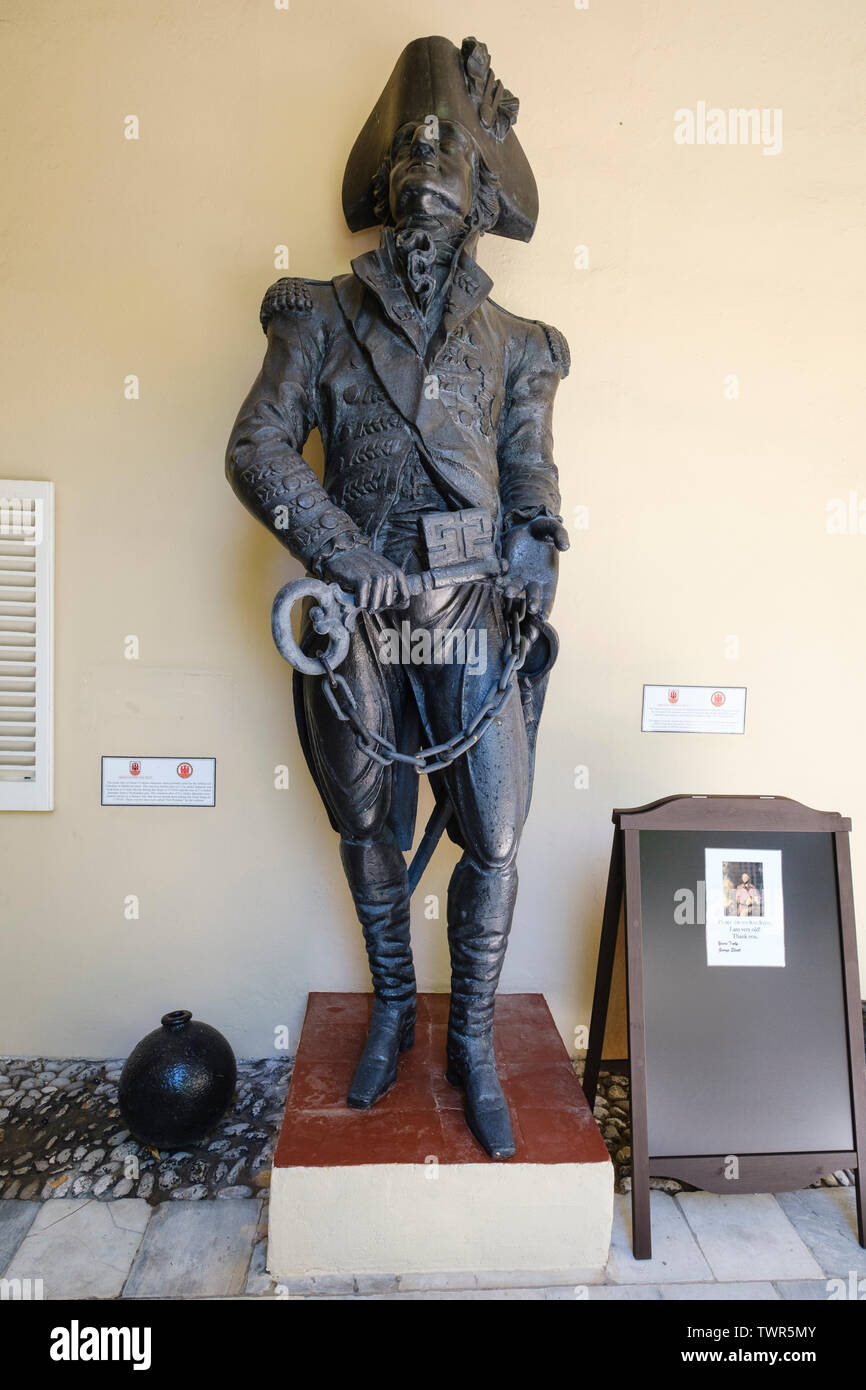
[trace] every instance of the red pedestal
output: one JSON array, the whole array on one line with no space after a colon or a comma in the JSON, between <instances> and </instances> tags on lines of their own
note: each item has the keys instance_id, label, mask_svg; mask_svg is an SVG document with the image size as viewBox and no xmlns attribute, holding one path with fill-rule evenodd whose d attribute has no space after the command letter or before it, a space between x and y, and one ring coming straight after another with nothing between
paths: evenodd
<instances>
[{"instance_id":1,"label":"red pedestal","mask_svg":"<svg viewBox=\"0 0 866 1390\"><path fill-rule=\"evenodd\" d=\"M314 993L310 994L280 1138L274 1160L274 1170L378 1164L422 1164L433 1154L440 1165L492 1163L467 1128L463 1114L463 1094L444 1080L448 995L419 994L415 1047L401 1057L397 1083L370 1111L350 1111L345 1100L367 1031L373 996L359 993ZM517 1149L511 1164L607 1164L609 1156L542 994L515 994L496 997L495 1044L500 1078L510 1107Z\"/></svg>"}]
</instances>

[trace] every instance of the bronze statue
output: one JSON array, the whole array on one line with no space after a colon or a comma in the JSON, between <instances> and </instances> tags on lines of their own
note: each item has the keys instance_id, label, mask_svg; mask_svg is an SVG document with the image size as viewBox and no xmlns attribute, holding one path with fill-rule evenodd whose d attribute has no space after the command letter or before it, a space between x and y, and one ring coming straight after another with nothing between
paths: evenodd
<instances>
[{"instance_id":1,"label":"bronze statue","mask_svg":"<svg viewBox=\"0 0 866 1390\"><path fill-rule=\"evenodd\" d=\"M409 895L444 826L462 853L449 884L447 916L452 973L446 1076L465 1089L466 1121L493 1159L515 1153L510 1115L496 1072L493 1042L494 996L502 965L517 891L516 853L530 799L537 727L558 642L548 620L555 592L559 551L568 547L552 453L551 414L555 390L569 368L568 344L556 329L511 314L488 299L492 283L473 257L483 232L529 241L538 215L535 181L513 129L519 103L493 75L485 45L431 37L407 46L351 152L343 182L343 210L352 231L381 225L381 245L332 281L281 279L266 292L260 318L269 341L263 367L239 414L228 448L227 473L236 494L314 576L286 587L275 603L274 635L293 665L296 718L304 754L340 842L342 860L364 935L375 992L369 1034L348 1095L349 1106L369 1108L396 1082L399 1053L413 1046L416 990L409 929ZM410 871L403 855L413 845L419 772L428 772L438 806ZM322 486L300 453L312 429L320 429L326 457ZM291 635L287 609L299 593L309 600L300 651ZM454 649L485 655L483 660L452 660Z\"/></svg>"}]
</instances>

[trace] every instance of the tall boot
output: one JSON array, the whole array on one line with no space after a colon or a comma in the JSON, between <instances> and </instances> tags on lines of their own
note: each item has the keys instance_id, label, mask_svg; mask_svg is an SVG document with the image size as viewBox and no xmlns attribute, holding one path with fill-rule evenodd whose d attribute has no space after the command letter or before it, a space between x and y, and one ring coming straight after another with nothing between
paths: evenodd
<instances>
[{"instance_id":1,"label":"tall boot","mask_svg":"<svg viewBox=\"0 0 866 1390\"><path fill-rule=\"evenodd\" d=\"M494 999L507 944L517 889L517 868L483 871L465 857L455 869L449 889L448 912L448 936L452 967L451 999L448 1030L446 1079L453 1085L464 1086L466 1121L474 1136L493 1159L508 1159L516 1152L509 1111L497 1074L493 1042Z\"/></svg>"},{"instance_id":2,"label":"tall boot","mask_svg":"<svg viewBox=\"0 0 866 1390\"><path fill-rule=\"evenodd\" d=\"M410 943L408 880L405 860L393 839L364 843L341 839L341 857L363 931L374 988L374 1001L368 1036L347 1097L350 1108L368 1109L392 1087L396 1080L399 1054L413 1046L416 1014L415 976Z\"/></svg>"}]
</instances>

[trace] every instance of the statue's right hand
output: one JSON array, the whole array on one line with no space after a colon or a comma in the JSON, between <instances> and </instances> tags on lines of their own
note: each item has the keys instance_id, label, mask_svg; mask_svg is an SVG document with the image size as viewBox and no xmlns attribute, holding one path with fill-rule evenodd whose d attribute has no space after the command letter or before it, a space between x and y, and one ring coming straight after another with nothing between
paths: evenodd
<instances>
[{"instance_id":1,"label":"statue's right hand","mask_svg":"<svg viewBox=\"0 0 866 1390\"><path fill-rule=\"evenodd\" d=\"M322 566L324 578L329 582L336 582L342 589L353 594L357 607L371 611L406 606L410 600L406 577L402 569L366 545L359 545L350 550L338 552Z\"/></svg>"}]
</instances>

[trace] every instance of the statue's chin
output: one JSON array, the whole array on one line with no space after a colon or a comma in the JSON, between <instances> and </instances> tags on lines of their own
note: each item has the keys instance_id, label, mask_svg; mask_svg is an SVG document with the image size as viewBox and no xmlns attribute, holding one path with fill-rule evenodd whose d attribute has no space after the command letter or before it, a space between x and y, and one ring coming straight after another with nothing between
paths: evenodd
<instances>
[{"instance_id":1,"label":"statue's chin","mask_svg":"<svg viewBox=\"0 0 866 1390\"><path fill-rule=\"evenodd\" d=\"M404 186L397 201L398 222L403 225L457 225L463 222L464 214L447 199L439 188L426 184L419 184L414 186Z\"/></svg>"}]
</instances>

